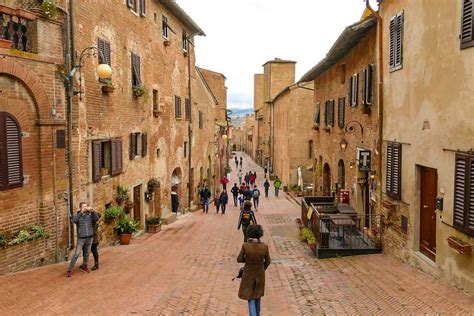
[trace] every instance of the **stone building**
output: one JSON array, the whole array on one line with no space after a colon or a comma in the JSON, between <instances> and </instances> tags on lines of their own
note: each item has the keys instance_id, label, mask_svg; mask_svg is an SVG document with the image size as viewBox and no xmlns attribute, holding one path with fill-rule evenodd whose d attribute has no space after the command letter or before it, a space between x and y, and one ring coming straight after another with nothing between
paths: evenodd
<instances>
[{"instance_id":1,"label":"stone building","mask_svg":"<svg viewBox=\"0 0 474 316\"><path fill-rule=\"evenodd\" d=\"M255 149L254 133L255 129L254 114L247 114L245 117L244 125L243 130L243 151L249 155L253 160L254 158L254 147Z\"/></svg>"},{"instance_id":2,"label":"stone building","mask_svg":"<svg viewBox=\"0 0 474 316\"><path fill-rule=\"evenodd\" d=\"M311 82L300 85L294 84L287 87L277 94L273 100L274 112L274 158L273 173L281 178L283 186L291 187L298 184L298 178L297 174L298 166L301 168L303 179L303 186L301 189L312 185L312 172L308 170L312 167L314 156L314 152L313 143L314 143L312 126L314 106L313 105L313 96L314 84Z\"/></svg>"},{"instance_id":3,"label":"stone building","mask_svg":"<svg viewBox=\"0 0 474 316\"><path fill-rule=\"evenodd\" d=\"M389 220L386 234L385 251L392 253L403 260L471 293L474 293L474 258L470 252L474 243L474 155L473 150L474 120L474 78L471 73L474 68L474 27L472 13L474 3L470 0L437 1L435 5L428 1L391 0L381 2L379 10L381 16L383 84L384 121L383 128L383 211Z\"/></svg>"},{"instance_id":4,"label":"stone building","mask_svg":"<svg viewBox=\"0 0 474 316\"><path fill-rule=\"evenodd\" d=\"M376 86L376 17L370 16L346 28L335 42L325 58L310 70L300 79L299 83L314 81L313 120L314 144L310 147L314 148L314 190L316 194L328 195L339 194L341 189L350 189L350 204L357 210L360 215L371 215L375 213L376 207L376 191L379 186L377 157L379 153L377 149L379 121ZM370 224L367 217L365 227Z\"/></svg>"},{"instance_id":5,"label":"stone building","mask_svg":"<svg viewBox=\"0 0 474 316\"><path fill-rule=\"evenodd\" d=\"M6 0L0 6L0 274L10 273L31 267L53 262L62 258L61 250L65 249L67 245L63 238L67 233L66 201L67 197L65 135L66 123L64 87L60 74L60 66L65 64L65 45L63 35L65 20L61 10L56 18L52 19L42 14L36 5L25 5L23 1ZM15 240L4 249L3 236L11 241L24 226L40 225L51 237L19 243L20 239Z\"/></svg>"},{"instance_id":6,"label":"stone building","mask_svg":"<svg viewBox=\"0 0 474 316\"><path fill-rule=\"evenodd\" d=\"M237 126L233 126L232 129L232 150L235 151L242 151L243 143L243 127Z\"/></svg>"},{"instance_id":7,"label":"stone building","mask_svg":"<svg viewBox=\"0 0 474 316\"><path fill-rule=\"evenodd\" d=\"M257 163L263 166L268 165L271 171L273 167L274 143L274 113L273 100L283 89L295 83L295 62L277 58L266 62L263 66L264 74L255 74L254 79L254 95L255 127L255 146L253 154Z\"/></svg>"}]
</instances>

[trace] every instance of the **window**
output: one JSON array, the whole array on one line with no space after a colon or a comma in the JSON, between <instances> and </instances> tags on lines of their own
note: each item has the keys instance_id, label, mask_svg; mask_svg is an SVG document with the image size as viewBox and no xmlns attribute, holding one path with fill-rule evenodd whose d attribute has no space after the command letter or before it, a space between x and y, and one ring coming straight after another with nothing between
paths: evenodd
<instances>
[{"instance_id":1,"label":"window","mask_svg":"<svg viewBox=\"0 0 474 316\"><path fill-rule=\"evenodd\" d=\"M198 121L199 125L199 129L203 129L203 114L200 110L199 112L199 123Z\"/></svg>"},{"instance_id":2,"label":"window","mask_svg":"<svg viewBox=\"0 0 474 316\"><path fill-rule=\"evenodd\" d=\"M400 200L401 198L401 168L402 150L401 143L387 142L386 169L386 191L387 195L395 199Z\"/></svg>"},{"instance_id":3,"label":"window","mask_svg":"<svg viewBox=\"0 0 474 316\"><path fill-rule=\"evenodd\" d=\"M140 0L140 16L145 17L147 13L146 1L148 0Z\"/></svg>"},{"instance_id":4,"label":"window","mask_svg":"<svg viewBox=\"0 0 474 316\"><path fill-rule=\"evenodd\" d=\"M346 64L342 64L341 63L340 68L341 84L344 84L345 83L346 73Z\"/></svg>"},{"instance_id":5,"label":"window","mask_svg":"<svg viewBox=\"0 0 474 316\"><path fill-rule=\"evenodd\" d=\"M132 86L135 87L141 86L142 82L141 84L140 67L140 58L139 56L132 53L131 55L132 75Z\"/></svg>"},{"instance_id":6,"label":"window","mask_svg":"<svg viewBox=\"0 0 474 316\"><path fill-rule=\"evenodd\" d=\"M456 154L455 161L455 172L453 210L454 208L453 217L453 226L471 236L474 236L474 154Z\"/></svg>"},{"instance_id":7,"label":"window","mask_svg":"<svg viewBox=\"0 0 474 316\"><path fill-rule=\"evenodd\" d=\"M6 112L0 112L0 190L5 190L23 186L22 161L21 134L21 129L19 124L15 117Z\"/></svg>"},{"instance_id":8,"label":"window","mask_svg":"<svg viewBox=\"0 0 474 316\"><path fill-rule=\"evenodd\" d=\"M92 167L93 181L96 182L100 181L103 176L114 176L122 173L122 139L113 139L111 140L96 140L92 141Z\"/></svg>"},{"instance_id":9,"label":"window","mask_svg":"<svg viewBox=\"0 0 474 316\"><path fill-rule=\"evenodd\" d=\"M338 163L338 189L345 189L345 165L343 160L341 158Z\"/></svg>"},{"instance_id":10,"label":"window","mask_svg":"<svg viewBox=\"0 0 474 316\"><path fill-rule=\"evenodd\" d=\"M137 156L145 157L147 153L147 134L145 133L131 133L129 137L130 139L130 145L129 154L130 160L132 160Z\"/></svg>"},{"instance_id":11,"label":"window","mask_svg":"<svg viewBox=\"0 0 474 316\"><path fill-rule=\"evenodd\" d=\"M183 29L182 36L182 48L184 52L187 52L188 50L188 43L187 32L184 30Z\"/></svg>"},{"instance_id":12,"label":"window","mask_svg":"<svg viewBox=\"0 0 474 316\"><path fill-rule=\"evenodd\" d=\"M177 96L175 96L175 118L180 119L182 117L181 108L181 97Z\"/></svg>"},{"instance_id":13,"label":"window","mask_svg":"<svg viewBox=\"0 0 474 316\"><path fill-rule=\"evenodd\" d=\"M185 98L185 114L186 120L190 121L191 119L191 103L189 98Z\"/></svg>"},{"instance_id":14,"label":"window","mask_svg":"<svg viewBox=\"0 0 474 316\"><path fill-rule=\"evenodd\" d=\"M372 86L373 86L372 82L373 74L373 67L372 65L368 65L363 71L362 84L362 105L365 106L369 106L372 104L373 100L373 91Z\"/></svg>"},{"instance_id":15,"label":"window","mask_svg":"<svg viewBox=\"0 0 474 316\"><path fill-rule=\"evenodd\" d=\"M320 112L321 104L318 102L316 105L316 109L314 119L314 125L319 126L320 124Z\"/></svg>"},{"instance_id":16,"label":"window","mask_svg":"<svg viewBox=\"0 0 474 316\"><path fill-rule=\"evenodd\" d=\"M184 147L183 145L184 149L184 158L188 157L187 156L187 151L188 143L186 142L184 142Z\"/></svg>"},{"instance_id":17,"label":"window","mask_svg":"<svg viewBox=\"0 0 474 316\"><path fill-rule=\"evenodd\" d=\"M162 15L162 36L166 39L168 39L168 18L166 16Z\"/></svg>"},{"instance_id":18,"label":"window","mask_svg":"<svg viewBox=\"0 0 474 316\"><path fill-rule=\"evenodd\" d=\"M66 142L65 130L56 130L56 148L59 149L65 149L66 147L65 141Z\"/></svg>"},{"instance_id":19,"label":"window","mask_svg":"<svg viewBox=\"0 0 474 316\"><path fill-rule=\"evenodd\" d=\"M351 107L353 107L357 106L358 100L358 75L357 73L353 75L350 80L349 93L349 103Z\"/></svg>"},{"instance_id":20,"label":"window","mask_svg":"<svg viewBox=\"0 0 474 316\"><path fill-rule=\"evenodd\" d=\"M333 127L334 125L334 100L327 100L325 106L325 126L329 126Z\"/></svg>"},{"instance_id":21,"label":"window","mask_svg":"<svg viewBox=\"0 0 474 316\"><path fill-rule=\"evenodd\" d=\"M340 128L344 128L345 124L345 99L346 98L342 97L338 99L338 125Z\"/></svg>"},{"instance_id":22,"label":"window","mask_svg":"<svg viewBox=\"0 0 474 316\"><path fill-rule=\"evenodd\" d=\"M474 15L473 8L473 0L463 0L462 16L461 21L461 32L460 36L461 42L461 49L472 47L474 46L474 20L473 13Z\"/></svg>"},{"instance_id":23,"label":"window","mask_svg":"<svg viewBox=\"0 0 474 316\"><path fill-rule=\"evenodd\" d=\"M158 117L160 113L159 102L158 94L158 90L154 89L153 89L152 93L153 111L153 115L154 117Z\"/></svg>"},{"instance_id":24,"label":"window","mask_svg":"<svg viewBox=\"0 0 474 316\"><path fill-rule=\"evenodd\" d=\"M390 71L394 71L402 68L403 62L403 34L404 12L402 11L396 15L391 18L389 28L390 43L389 48L389 67Z\"/></svg>"},{"instance_id":25,"label":"window","mask_svg":"<svg viewBox=\"0 0 474 316\"><path fill-rule=\"evenodd\" d=\"M111 53L110 42L107 41L101 38L98 38L97 42L98 42L97 46L99 51L98 58L99 64L105 63L111 66Z\"/></svg>"},{"instance_id":26,"label":"window","mask_svg":"<svg viewBox=\"0 0 474 316\"><path fill-rule=\"evenodd\" d=\"M313 140L310 140L308 143L308 158L311 159L313 158Z\"/></svg>"},{"instance_id":27,"label":"window","mask_svg":"<svg viewBox=\"0 0 474 316\"><path fill-rule=\"evenodd\" d=\"M127 0L127 6L132 9L132 10L137 11L137 0Z\"/></svg>"}]
</instances>

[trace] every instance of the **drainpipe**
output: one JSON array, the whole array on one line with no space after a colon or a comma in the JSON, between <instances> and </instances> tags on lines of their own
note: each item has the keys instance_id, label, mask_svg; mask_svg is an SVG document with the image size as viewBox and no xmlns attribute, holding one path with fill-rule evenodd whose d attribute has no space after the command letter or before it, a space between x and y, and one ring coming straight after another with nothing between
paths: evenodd
<instances>
[{"instance_id":1,"label":"drainpipe","mask_svg":"<svg viewBox=\"0 0 474 316\"><path fill-rule=\"evenodd\" d=\"M383 102L383 32L382 19L379 13L373 9L370 5L369 0L366 0L366 8L376 17L377 21L377 28L378 56L377 60L378 66L378 88L377 92L378 114L379 125L378 136L378 148L379 156L378 154L379 176L380 185L379 192L379 210L382 199L382 183L381 179L382 175L382 161L383 139L383 109L384 111ZM380 3L379 6L380 9Z\"/></svg>"},{"instance_id":2,"label":"drainpipe","mask_svg":"<svg viewBox=\"0 0 474 316\"><path fill-rule=\"evenodd\" d=\"M189 50L187 59L188 63L188 96L190 105L190 115L188 123L188 211L191 207L191 201L193 186L192 182L193 178L191 173L192 169L192 124L192 94L191 71L191 47L190 42L188 38L185 39L188 41L188 50Z\"/></svg>"}]
</instances>

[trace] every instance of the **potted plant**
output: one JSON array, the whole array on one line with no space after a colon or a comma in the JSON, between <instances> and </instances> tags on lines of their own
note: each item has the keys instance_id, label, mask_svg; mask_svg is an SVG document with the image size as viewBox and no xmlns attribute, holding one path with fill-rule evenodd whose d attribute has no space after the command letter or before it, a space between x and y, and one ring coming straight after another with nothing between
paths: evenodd
<instances>
[{"instance_id":1,"label":"potted plant","mask_svg":"<svg viewBox=\"0 0 474 316\"><path fill-rule=\"evenodd\" d=\"M102 81L101 89L103 94L113 93L114 89L115 89L113 85L112 80L108 79Z\"/></svg>"},{"instance_id":2,"label":"potted plant","mask_svg":"<svg viewBox=\"0 0 474 316\"><path fill-rule=\"evenodd\" d=\"M116 202L120 205L124 204L122 203L129 200L128 188L124 187L126 186L118 185L117 188Z\"/></svg>"},{"instance_id":3,"label":"potted plant","mask_svg":"<svg viewBox=\"0 0 474 316\"><path fill-rule=\"evenodd\" d=\"M147 87L143 85L133 86L133 96L136 98L144 96L143 97L143 99L145 103L148 99L149 93Z\"/></svg>"},{"instance_id":4,"label":"potted plant","mask_svg":"<svg viewBox=\"0 0 474 316\"><path fill-rule=\"evenodd\" d=\"M124 215L119 221L117 227L118 232L120 235L120 240L122 245L128 245L130 242L131 237L133 233L137 232L140 228L140 224L132 219L126 215Z\"/></svg>"},{"instance_id":5,"label":"potted plant","mask_svg":"<svg viewBox=\"0 0 474 316\"><path fill-rule=\"evenodd\" d=\"M301 241L306 241L309 247L314 251L316 247L316 239L311 229L306 227L302 227L300 231L300 237Z\"/></svg>"},{"instance_id":6,"label":"potted plant","mask_svg":"<svg viewBox=\"0 0 474 316\"><path fill-rule=\"evenodd\" d=\"M11 48L13 42L10 40L4 39L0 39L0 48Z\"/></svg>"},{"instance_id":7,"label":"potted plant","mask_svg":"<svg viewBox=\"0 0 474 316\"><path fill-rule=\"evenodd\" d=\"M146 220L147 230L148 233L157 233L161 231L161 221L160 217L154 216L150 217L149 216Z\"/></svg>"},{"instance_id":8,"label":"potted plant","mask_svg":"<svg viewBox=\"0 0 474 316\"><path fill-rule=\"evenodd\" d=\"M449 246L460 254L468 254L472 252L472 250L473 246L459 239L454 236L450 236L447 238L448 244Z\"/></svg>"},{"instance_id":9,"label":"potted plant","mask_svg":"<svg viewBox=\"0 0 474 316\"><path fill-rule=\"evenodd\" d=\"M58 14L58 9L56 5L50 1L49 0L45 0L41 5L41 10L42 14L49 18L55 18Z\"/></svg>"},{"instance_id":10,"label":"potted plant","mask_svg":"<svg viewBox=\"0 0 474 316\"><path fill-rule=\"evenodd\" d=\"M153 193L155 192L159 185L159 181L155 178L151 178L148 182L147 184L148 192Z\"/></svg>"},{"instance_id":11,"label":"potted plant","mask_svg":"<svg viewBox=\"0 0 474 316\"><path fill-rule=\"evenodd\" d=\"M113 206L108 208L107 208L104 215L104 218L106 222L110 223L115 219L119 217L124 214L123 208L120 206Z\"/></svg>"},{"instance_id":12,"label":"potted plant","mask_svg":"<svg viewBox=\"0 0 474 316\"><path fill-rule=\"evenodd\" d=\"M5 235L1 233L0 234L0 248L5 248L8 242L6 235Z\"/></svg>"}]
</instances>

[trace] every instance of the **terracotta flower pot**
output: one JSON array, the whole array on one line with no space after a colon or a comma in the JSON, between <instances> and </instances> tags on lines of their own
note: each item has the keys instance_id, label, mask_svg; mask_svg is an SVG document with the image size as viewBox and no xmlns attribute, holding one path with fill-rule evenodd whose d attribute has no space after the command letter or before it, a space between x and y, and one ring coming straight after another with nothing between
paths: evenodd
<instances>
[{"instance_id":1,"label":"terracotta flower pot","mask_svg":"<svg viewBox=\"0 0 474 316\"><path fill-rule=\"evenodd\" d=\"M316 244L310 243L312 244L308 244L309 248L314 252L316 248Z\"/></svg>"},{"instance_id":2,"label":"terracotta flower pot","mask_svg":"<svg viewBox=\"0 0 474 316\"><path fill-rule=\"evenodd\" d=\"M4 39L0 39L0 48L11 48L13 42L9 40Z\"/></svg>"},{"instance_id":3,"label":"terracotta flower pot","mask_svg":"<svg viewBox=\"0 0 474 316\"><path fill-rule=\"evenodd\" d=\"M129 245L131 238L132 234L130 233L124 233L120 234L120 241L122 245Z\"/></svg>"},{"instance_id":4,"label":"terracotta flower pot","mask_svg":"<svg viewBox=\"0 0 474 316\"><path fill-rule=\"evenodd\" d=\"M147 232L150 233L157 233L161 231L161 224L151 225L153 224L147 224Z\"/></svg>"},{"instance_id":5,"label":"terracotta flower pot","mask_svg":"<svg viewBox=\"0 0 474 316\"><path fill-rule=\"evenodd\" d=\"M453 236L451 236L447 238L448 244L451 248L457 251L458 253L463 254L468 254L472 252L472 250L473 246Z\"/></svg>"},{"instance_id":6,"label":"terracotta flower pot","mask_svg":"<svg viewBox=\"0 0 474 316\"><path fill-rule=\"evenodd\" d=\"M101 89L104 94L113 93L113 92L115 88L111 86L105 86L105 85L101 87Z\"/></svg>"}]
</instances>

